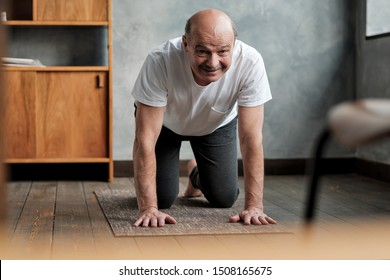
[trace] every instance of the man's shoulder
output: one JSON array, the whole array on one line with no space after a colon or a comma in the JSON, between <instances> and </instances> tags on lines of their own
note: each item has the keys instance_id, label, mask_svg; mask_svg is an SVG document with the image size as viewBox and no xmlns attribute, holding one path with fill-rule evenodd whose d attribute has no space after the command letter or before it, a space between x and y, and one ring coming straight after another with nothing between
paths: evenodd
<instances>
[{"instance_id":1,"label":"man's shoulder","mask_svg":"<svg viewBox=\"0 0 390 280\"><path fill-rule=\"evenodd\" d=\"M240 55L250 55L248 56L257 55L261 56L260 55L259 51L254 47L243 42L244 41L236 40L235 47L235 52Z\"/></svg>"},{"instance_id":2,"label":"man's shoulder","mask_svg":"<svg viewBox=\"0 0 390 280\"><path fill-rule=\"evenodd\" d=\"M166 54L168 55L182 52L182 47L181 38L179 37L177 38L171 39L166 41L155 48L149 53L153 54Z\"/></svg>"},{"instance_id":3,"label":"man's shoulder","mask_svg":"<svg viewBox=\"0 0 390 280\"><path fill-rule=\"evenodd\" d=\"M182 62L183 52L180 38L176 38L174 39L168 40L151 50L148 55L147 61L155 63L160 65L164 65L164 67L171 67L168 65L172 65L172 63L180 64L181 60Z\"/></svg>"},{"instance_id":4,"label":"man's shoulder","mask_svg":"<svg viewBox=\"0 0 390 280\"><path fill-rule=\"evenodd\" d=\"M261 55L259 51L254 47L243 42L244 41L236 40L236 42L234 50L234 54L236 63L238 63L242 65L251 65L256 62L260 60L261 61L263 60Z\"/></svg>"}]
</instances>

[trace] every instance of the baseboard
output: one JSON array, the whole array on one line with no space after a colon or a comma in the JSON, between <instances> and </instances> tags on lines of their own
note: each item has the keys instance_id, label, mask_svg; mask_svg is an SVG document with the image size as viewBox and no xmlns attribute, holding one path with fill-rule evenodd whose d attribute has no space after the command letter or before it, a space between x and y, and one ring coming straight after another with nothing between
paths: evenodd
<instances>
[{"instance_id":1,"label":"baseboard","mask_svg":"<svg viewBox=\"0 0 390 280\"><path fill-rule=\"evenodd\" d=\"M5 166L7 180L12 181L35 180L74 180L103 181L107 181L108 175L107 163L15 163L9 164L8 162Z\"/></svg>"},{"instance_id":2,"label":"baseboard","mask_svg":"<svg viewBox=\"0 0 390 280\"><path fill-rule=\"evenodd\" d=\"M132 177L134 176L133 167L133 161L131 160L123 160L119 161L114 161L114 177ZM181 160L179 166L180 170L179 171L180 176L187 176L187 174L186 167L189 160Z\"/></svg>"},{"instance_id":3,"label":"baseboard","mask_svg":"<svg viewBox=\"0 0 390 280\"><path fill-rule=\"evenodd\" d=\"M264 164L265 175L294 175L305 174L308 172L308 168L310 164L310 160L306 159L265 159ZM339 158L335 159L323 159L324 167L323 172L328 174L341 173L348 173L355 172L356 168L355 163L355 159L351 158ZM133 161L114 161L114 177L133 177ZM180 160L180 176L187 176L186 166L189 160ZM241 177L243 174L243 169L242 160L238 159L238 173Z\"/></svg>"},{"instance_id":4,"label":"baseboard","mask_svg":"<svg viewBox=\"0 0 390 280\"><path fill-rule=\"evenodd\" d=\"M17 180L107 180L108 176L106 166L99 164L35 164L6 164L7 178L12 181ZM322 160L321 174L332 174L355 173L365 176L383 181L390 182L390 165L387 164L374 162L361 159L347 158L326 158ZM309 174L311 161L307 159L265 159L264 165L265 175L300 175ZM133 166L133 161L129 160L114 161L114 177L134 177ZM180 160L180 176L187 176L186 166L189 160ZM238 174L242 177L243 171L242 160L238 160Z\"/></svg>"},{"instance_id":5,"label":"baseboard","mask_svg":"<svg viewBox=\"0 0 390 280\"><path fill-rule=\"evenodd\" d=\"M356 173L372 178L374 178L383 181L390 182L390 165L388 164L381 163L369 161L368 160L358 159L356 163Z\"/></svg>"}]
</instances>

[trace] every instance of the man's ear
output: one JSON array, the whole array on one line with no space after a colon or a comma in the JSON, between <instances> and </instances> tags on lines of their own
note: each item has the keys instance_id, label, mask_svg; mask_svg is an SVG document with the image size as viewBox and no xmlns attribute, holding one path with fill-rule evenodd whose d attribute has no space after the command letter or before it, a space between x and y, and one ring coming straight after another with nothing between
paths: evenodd
<instances>
[{"instance_id":1,"label":"man's ear","mask_svg":"<svg viewBox=\"0 0 390 280\"><path fill-rule=\"evenodd\" d=\"M186 52L188 52L188 43L187 39L185 35L183 35L182 38L182 44Z\"/></svg>"}]
</instances>

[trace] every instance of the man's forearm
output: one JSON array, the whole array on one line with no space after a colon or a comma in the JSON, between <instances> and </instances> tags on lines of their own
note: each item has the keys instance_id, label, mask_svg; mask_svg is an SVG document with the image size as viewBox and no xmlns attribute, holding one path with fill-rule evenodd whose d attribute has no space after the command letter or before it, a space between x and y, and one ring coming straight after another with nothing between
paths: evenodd
<instances>
[{"instance_id":1,"label":"man's forearm","mask_svg":"<svg viewBox=\"0 0 390 280\"><path fill-rule=\"evenodd\" d=\"M255 149L252 149L245 145L242 150L244 173L245 199L245 207L246 209L254 207L259 208L263 211L263 200L264 178L264 163L263 148L261 144L260 146Z\"/></svg>"},{"instance_id":2,"label":"man's forearm","mask_svg":"<svg viewBox=\"0 0 390 280\"><path fill-rule=\"evenodd\" d=\"M143 151L135 141L134 146L133 154L134 158L134 177L137 199L138 207L140 212L152 207L157 209L156 180L156 163L155 156L154 152L148 151L150 152Z\"/></svg>"}]
</instances>

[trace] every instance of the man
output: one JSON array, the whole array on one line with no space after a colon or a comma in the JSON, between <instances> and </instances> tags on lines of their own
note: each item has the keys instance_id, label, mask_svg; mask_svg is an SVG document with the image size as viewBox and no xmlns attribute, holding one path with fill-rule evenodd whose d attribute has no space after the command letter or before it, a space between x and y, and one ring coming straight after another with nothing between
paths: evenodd
<instances>
[{"instance_id":1,"label":"man","mask_svg":"<svg viewBox=\"0 0 390 280\"><path fill-rule=\"evenodd\" d=\"M236 200L239 192L237 184L237 149L236 132L238 123L239 139L244 171L245 209L229 219L230 222L242 222L246 224L270 224L277 223L263 212L263 187L264 183L262 133L264 110L264 103L271 99L271 95L262 57L257 51L236 39L237 34L232 20L222 11L209 9L201 11L193 15L187 22L184 36L171 40L149 53L135 84L132 94L136 101L136 127L133 153L134 161L134 174L139 212L139 218L133 225L147 227L157 227L176 223L175 218L159 210L170 207L178 195L179 183L179 154L181 141L189 141L196 158L188 163L189 183L183 196L190 197L204 195L213 207L231 207Z\"/></svg>"}]
</instances>

